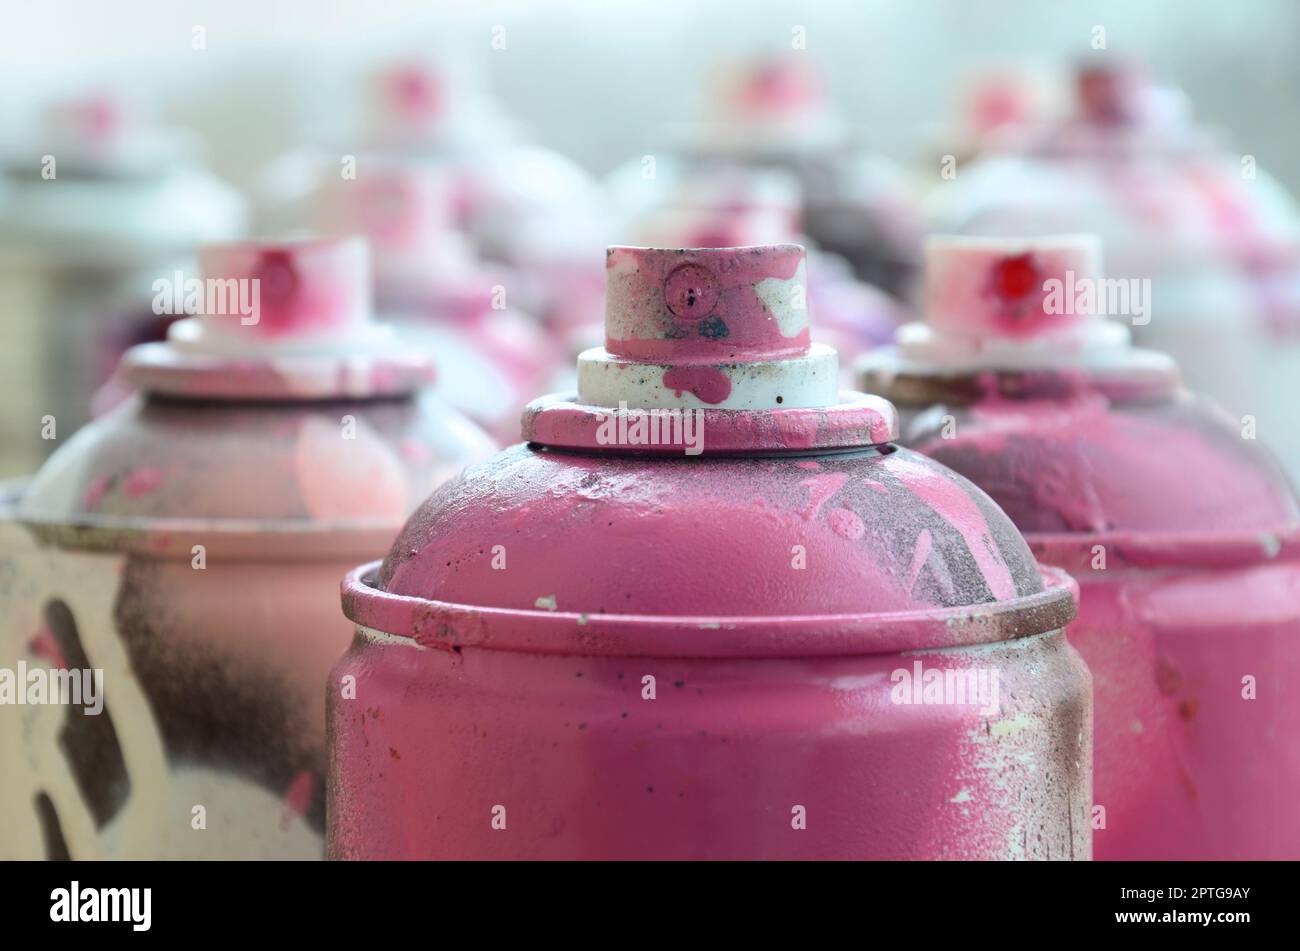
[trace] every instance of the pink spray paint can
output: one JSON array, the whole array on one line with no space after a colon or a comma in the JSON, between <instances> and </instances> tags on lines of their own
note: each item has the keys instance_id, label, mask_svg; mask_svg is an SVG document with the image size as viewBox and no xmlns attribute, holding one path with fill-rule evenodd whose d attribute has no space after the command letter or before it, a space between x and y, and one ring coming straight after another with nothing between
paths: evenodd
<instances>
[{"instance_id":1,"label":"pink spray paint can","mask_svg":"<svg viewBox=\"0 0 1300 951\"><path fill-rule=\"evenodd\" d=\"M333 178L320 188L315 200L314 224L326 233L366 235L374 252L376 297L379 314L399 327L410 344L431 354L438 368L437 396L478 423L504 444L516 440L522 408L562 362L562 351L535 320L515 305L527 280L504 266L481 262L466 236L454 227L456 182L446 171L423 162L378 157L362 158L360 173L356 179Z\"/></svg>"},{"instance_id":2,"label":"pink spray paint can","mask_svg":"<svg viewBox=\"0 0 1300 951\"><path fill-rule=\"evenodd\" d=\"M1087 858L1090 853L1090 676L1061 633L1073 613L1072 583L1059 571L1040 568L1007 517L970 483L930 460L894 445L897 414L884 399L837 389L837 354L811 341L801 246L704 250L609 249L606 343L580 357L577 392L540 398L525 413L522 443L469 470L431 496L410 520L385 560L357 568L343 582L344 613L357 624L356 638L331 675L327 693L330 746L328 852L334 858Z\"/></svg>"},{"instance_id":3,"label":"pink spray paint can","mask_svg":"<svg viewBox=\"0 0 1300 951\"><path fill-rule=\"evenodd\" d=\"M1 854L6 857L141 858L313 858L322 854L325 737L320 684L348 638L347 626L337 616L337 576L360 557L381 552L420 499L464 464L491 453L489 438L460 415L416 399L431 378L432 366L369 316L368 251L362 240L211 246L202 253L204 279L177 292L199 295L204 313L171 325L168 339L129 350L120 369L139 395L71 438L25 486L7 486L0 532L0 669L28 669L38 681L52 670L102 672L96 705L45 700L0 706Z\"/></svg>"},{"instance_id":4,"label":"pink spray paint can","mask_svg":"<svg viewBox=\"0 0 1300 951\"><path fill-rule=\"evenodd\" d=\"M1155 307L1131 323L1135 342L1174 357L1189 387L1217 401L1232 414L1253 416L1259 435L1275 450L1294 483L1300 483L1300 427L1294 426L1295 380L1300 374L1300 212L1293 198L1249 156L1227 148L1192 120L1185 96L1152 80L1139 65L1105 55L1077 70L1073 110L1052 122L1027 125L991 148L934 195L931 226L936 233L1007 236L1095 233L1104 241L1109 277L1150 279Z\"/></svg>"},{"instance_id":5,"label":"pink spray paint can","mask_svg":"<svg viewBox=\"0 0 1300 951\"><path fill-rule=\"evenodd\" d=\"M935 238L927 251L927 322L902 328L897 351L865 357L862 382L896 399L904 416L904 442L975 481L1015 520L1041 561L1069 570L1080 583L1082 608L1068 635L1093 672L1096 705L1094 829L1095 856L1107 859L1189 859L1296 858L1300 853L1300 815L1293 792L1300 781L1300 750L1291 739L1300 728L1300 703L1290 686L1300 674L1300 562L1297 558L1298 505L1276 463L1240 423L1182 388L1176 364L1165 355L1131 347L1127 326L1095 315L1100 256L1095 239L1074 236L1019 240Z\"/></svg>"}]
</instances>

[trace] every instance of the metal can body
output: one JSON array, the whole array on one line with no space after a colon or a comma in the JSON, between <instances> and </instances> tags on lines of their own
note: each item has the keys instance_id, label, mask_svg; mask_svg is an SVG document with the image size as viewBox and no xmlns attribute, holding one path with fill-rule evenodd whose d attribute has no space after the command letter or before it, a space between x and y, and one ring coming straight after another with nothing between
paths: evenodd
<instances>
[{"instance_id":1,"label":"metal can body","mask_svg":"<svg viewBox=\"0 0 1300 951\"><path fill-rule=\"evenodd\" d=\"M1099 859L1271 859L1300 857L1300 813L1290 792L1300 780L1300 757L1288 739L1300 725L1300 701L1288 687L1300 667L1300 562L1297 558L1294 499L1268 454L1242 440L1234 422L1184 394L1131 401L1085 388L1073 396L993 395L968 407L947 406L951 435L935 412L916 416L910 444L967 476L990 492L1021 528L1039 560L1068 570L1080 583L1080 613L1067 632L1094 675L1096 711L1095 855Z\"/></svg>"},{"instance_id":2,"label":"metal can body","mask_svg":"<svg viewBox=\"0 0 1300 951\"><path fill-rule=\"evenodd\" d=\"M1287 687L1300 673L1300 615L1300 563L1293 557L1273 564L1203 565L1161 569L1122 565L1104 570L1089 569L1090 551L1076 549L1074 575L1080 582L1081 610L1068 635L1093 672L1096 712L1096 804L1105 808L1105 825L1094 832L1096 858L1117 860L1294 859L1300 855L1300 810L1295 809L1294 783L1300 775L1300 752L1290 740L1300 728L1300 706ZM1066 564L1067 554L1044 544L1034 545L1041 559Z\"/></svg>"},{"instance_id":3,"label":"metal can body","mask_svg":"<svg viewBox=\"0 0 1300 951\"><path fill-rule=\"evenodd\" d=\"M352 648L331 673L328 690L330 745L328 851L338 858L1085 858L1090 856L1091 694L1087 670L1062 635L1070 582L1063 574L1040 574L1001 514L973 488L910 452L808 454L774 458L644 459L515 446L448 483L412 518L384 565L361 568L344 583L345 611L359 626ZM416 589L437 592L437 602L408 595ZM865 598L885 613L855 612Z\"/></svg>"},{"instance_id":4,"label":"metal can body","mask_svg":"<svg viewBox=\"0 0 1300 951\"><path fill-rule=\"evenodd\" d=\"M6 811L13 818L0 838L0 851L10 858L311 858L319 855L323 816L323 737L319 685L347 633L330 611L330 582L348 555L296 561L249 554L227 562L215 544L207 567L196 571L189 550L127 552L118 538L115 552L41 545L13 524L5 527L4 584L0 600L5 615L4 664L103 670L103 712L87 717L78 706L47 705L6 708L1 715ZM194 535L212 545L212 533Z\"/></svg>"},{"instance_id":5,"label":"metal can body","mask_svg":"<svg viewBox=\"0 0 1300 951\"><path fill-rule=\"evenodd\" d=\"M363 629L331 676L333 686L354 675L358 701L345 700L332 688L329 715L332 734L330 854L334 858L757 859L1087 858L1091 706L1086 669L1057 630L1010 643L904 654L825 658L669 658L543 655L489 650L438 651ZM1004 694L1016 698L993 717L967 706L910 706L891 703L891 673L917 663L948 669L996 666Z\"/></svg>"},{"instance_id":6,"label":"metal can body","mask_svg":"<svg viewBox=\"0 0 1300 951\"><path fill-rule=\"evenodd\" d=\"M5 706L1 711L7 806L34 821L7 823L0 844L13 857L319 857L324 817L324 725L320 685L349 635L335 608L337 577L359 558L379 552L416 499L491 444L466 422L431 414L410 399L270 405L138 399L79 436L26 493L17 494L3 513L3 667L103 670L102 712L92 717L65 705ZM84 512L54 514L75 499ZM356 431L350 441L339 438L349 418Z\"/></svg>"}]
</instances>

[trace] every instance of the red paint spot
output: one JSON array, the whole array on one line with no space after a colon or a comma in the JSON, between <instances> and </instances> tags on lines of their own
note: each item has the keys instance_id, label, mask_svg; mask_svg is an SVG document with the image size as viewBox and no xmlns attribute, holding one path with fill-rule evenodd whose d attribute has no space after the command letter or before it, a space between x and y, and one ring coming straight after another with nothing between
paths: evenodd
<instances>
[{"instance_id":1,"label":"red paint spot","mask_svg":"<svg viewBox=\"0 0 1300 951\"><path fill-rule=\"evenodd\" d=\"M295 815L300 817L305 815L310 806L314 790L315 782L313 775L305 770L298 773L293 779L287 788L282 798L285 809L281 818L281 828L286 829L291 819Z\"/></svg>"},{"instance_id":2,"label":"red paint spot","mask_svg":"<svg viewBox=\"0 0 1300 951\"><path fill-rule=\"evenodd\" d=\"M292 331L300 325L310 323L310 312L293 306L299 287L299 277L290 252L282 249L269 249L263 253L251 276L259 282L259 322L263 331L272 335Z\"/></svg>"},{"instance_id":3,"label":"red paint spot","mask_svg":"<svg viewBox=\"0 0 1300 951\"><path fill-rule=\"evenodd\" d=\"M139 497L155 490L161 485L163 478L161 470L155 467L142 467L131 472L123 482L123 491L128 497L135 498Z\"/></svg>"},{"instance_id":4,"label":"red paint spot","mask_svg":"<svg viewBox=\"0 0 1300 951\"><path fill-rule=\"evenodd\" d=\"M993 292L1004 301L1017 301L1025 297L1041 285L1039 270L1030 253L1020 255L1001 259L994 267L992 278Z\"/></svg>"},{"instance_id":5,"label":"red paint spot","mask_svg":"<svg viewBox=\"0 0 1300 951\"><path fill-rule=\"evenodd\" d=\"M1022 92L1021 87L1013 81L991 83L977 91L972 103L971 113L973 125L980 133L986 133L1005 125L1026 119L1031 109L1027 92Z\"/></svg>"},{"instance_id":6,"label":"red paint spot","mask_svg":"<svg viewBox=\"0 0 1300 951\"><path fill-rule=\"evenodd\" d=\"M752 74L743 92L743 100L752 108L791 111L812 108L822 97L822 91L816 76L811 70L781 61L762 63Z\"/></svg>"},{"instance_id":7,"label":"red paint spot","mask_svg":"<svg viewBox=\"0 0 1300 951\"><path fill-rule=\"evenodd\" d=\"M715 367L692 367L684 366L671 368L665 372L662 381L665 387L673 390L680 396L683 391L691 393L703 402L710 404L722 403L730 394L732 387L730 378L722 371Z\"/></svg>"}]
</instances>

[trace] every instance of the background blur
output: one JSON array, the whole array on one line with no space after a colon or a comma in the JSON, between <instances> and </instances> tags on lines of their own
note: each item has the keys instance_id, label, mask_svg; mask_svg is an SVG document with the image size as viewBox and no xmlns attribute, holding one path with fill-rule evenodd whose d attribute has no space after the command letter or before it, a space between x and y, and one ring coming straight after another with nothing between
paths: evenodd
<instances>
[{"instance_id":1,"label":"background blur","mask_svg":"<svg viewBox=\"0 0 1300 951\"><path fill-rule=\"evenodd\" d=\"M818 0L797 4L772 0L626 0L584 3L549 0L133 0L127 5L88 0L4 1L0 25L0 131L19 135L40 102L102 82L150 96L164 118L193 127L207 139L213 168L237 185L247 185L261 165L299 139L306 127L347 106L350 80L381 56L446 51L473 61L510 114L525 123L536 140L563 151L600 174L634 153L655 150L664 125L695 114L698 81L717 58L744 51L788 48L793 24L806 27L807 54L824 69L835 104L866 144L888 156L905 160L919 153L928 133L956 112L959 80L970 71L1004 61L1050 72L1088 53L1093 27L1104 26L1109 50L1137 55L1189 94L1198 118L1225 130L1236 149L1249 153L1293 191L1300 190L1300 87L1300 5L1290 0L1133 0L1043 3L1038 0ZM192 49L193 27L206 29L206 50ZM491 49L492 27L504 27L505 49Z\"/></svg>"}]
</instances>

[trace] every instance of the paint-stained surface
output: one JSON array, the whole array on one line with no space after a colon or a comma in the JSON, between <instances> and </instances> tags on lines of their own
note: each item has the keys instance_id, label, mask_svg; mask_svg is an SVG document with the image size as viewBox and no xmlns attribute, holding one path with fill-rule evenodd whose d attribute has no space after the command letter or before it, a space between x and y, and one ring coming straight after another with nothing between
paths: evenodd
<instances>
[{"instance_id":1,"label":"paint-stained surface","mask_svg":"<svg viewBox=\"0 0 1300 951\"><path fill-rule=\"evenodd\" d=\"M1300 551L1296 500L1276 464L1256 440L1244 439L1240 423L1169 383L1160 388L1115 366L1103 380L1081 373L994 374L937 379L928 404L922 398L900 408L912 421L904 441L978 483L1016 521L1041 561L1065 567L1080 583L1082 608L1068 635L1092 669L1096 694L1096 805L1105 809L1105 826L1094 831L1095 857L1106 859L1198 859L1295 858L1300 856L1300 812L1293 807L1300 781L1300 755L1289 738L1300 732L1300 703L1289 686L1300 673ZM923 379L908 380L912 396L925 397Z\"/></svg>"},{"instance_id":2,"label":"paint-stained surface","mask_svg":"<svg viewBox=\"0 0 1300 951\"><path fill-rule=\"evenodd\" d=\"M358 625L352 648L334 668L327 695L330 745L329 854L345 858L1086 858L1090 856L1091 698L1088 673L1060 631L1074 613L1073 584L1063 573L1042 571L1006 515L968 481L893 442L897 415L886 401L849 392L818 400L799 363L813 352L805 314L789 307L803 293L803 249L778 246L719 250L611 249L607 349L580 358L605 361L623 407L590 399L591 389L535 401L524 418L528 443L507 449L443 486L412 516L384 561L356 569L343 583L343 612ZM733 380L763 365L782 386L752 408L696 408L685 396L669 410L697 414L704 436L697 455L627 439L624 431L663 411L654 370L696 370L720 360ZM1000 698L984 703L898 690L914 667L997 680Z\"/></svg>"},{"instance_id":3,"label":"paint-stained surface","mask_svg":"<svg viewBox=\"0 0 1300 951\"><path fill-rule=\"evenodd\" d=\"M428 360L385 350L383 329L371 325L355 280L365 281L364 258L352 244L318 243L213 248L205 257L219 275L263 274L277 289L257 325L216 313L180 323L169 342L131 351L125 365L145 391L65 442L28 484L6 491L0 506L0 668L31 665L102 669L104 710L94 717L61 705L0 705L0 809L0 856L20 858L317 858L323 851L325 747L321 685L349 634L337 608L337 580L355 560L380 554L416 502L464 465L491 452L490 438L462 416L419 396L418 385L429 377Z\"/></svg>"}]
</instances>

